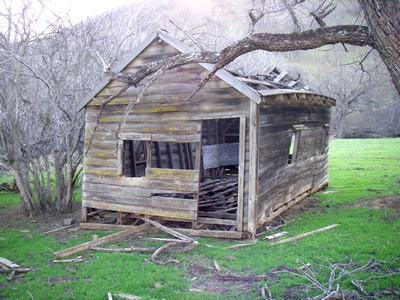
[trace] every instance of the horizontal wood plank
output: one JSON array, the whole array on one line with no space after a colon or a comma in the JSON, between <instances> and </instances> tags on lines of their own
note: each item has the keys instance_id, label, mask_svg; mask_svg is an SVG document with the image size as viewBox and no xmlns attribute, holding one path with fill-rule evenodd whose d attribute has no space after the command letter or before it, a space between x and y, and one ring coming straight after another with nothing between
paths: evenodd
<instances>
[{"instance_id":1,"label":"horizontal wood plank","mask_svg":"<svg viewBox=\"0 0 400 300\"><path fill-rule=\"evenodd\" d=\"M102 201L98 201L88 200L83 199L81 204L85 207L90 207L109 210L133 213L146 215L157 216L176 219L183 220L197 220L197 215L195 211L173 209L159 208L155 207L137 206L128 204L118 203L111 203Z\"/></svg>"},{"instance_id":2,"label":"horizontal wood plank","mask_svg":"<svg viewBox=\"0 0 400 300\"><path fill-rule=\"evenodd\" d=\"M196 181L196 183L199 179L199 172L196 170L187 170L169 169L151 168L147 168L146 171L146 177L152 179L162 179L171 180L192 181Z\"/></svg>"}]
</instances>

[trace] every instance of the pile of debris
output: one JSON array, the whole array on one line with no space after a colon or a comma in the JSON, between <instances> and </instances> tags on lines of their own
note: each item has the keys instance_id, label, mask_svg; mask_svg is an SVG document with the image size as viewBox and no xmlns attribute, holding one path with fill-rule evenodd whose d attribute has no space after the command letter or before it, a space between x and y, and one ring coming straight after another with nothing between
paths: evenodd
<instances>
[{"instance_id":1,"label":"pile of debris","mask_svg":"<svg viewBox=\"0 0 400 300\"><path fill-rule=\"evenodd\" d=\"M5 258L1 257L0 258L0 273L10 273L8 277L7 276L7 281L11 281L16 277L22 276L21 274L27 273L35 269L31 268L22 268L17 264Z\"/></svg>"}]
</instances>

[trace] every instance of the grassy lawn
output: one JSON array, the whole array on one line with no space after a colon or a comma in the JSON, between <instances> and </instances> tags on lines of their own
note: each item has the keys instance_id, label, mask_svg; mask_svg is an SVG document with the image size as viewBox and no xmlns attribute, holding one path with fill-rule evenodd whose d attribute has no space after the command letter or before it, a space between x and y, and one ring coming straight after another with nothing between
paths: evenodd
<instances>
[{"instance_id":1,"label":"grassy lawn","mask_svg":"<svg viewBox=\"0 0 400 300\"><path fill-rule=\"evenodd\" d=\"M200 246L186 253L175 253L161 252L159 260L177 259L179 264L154 264L150 258L152 252L142 253L105 253L88 250L67 258L83 257L80 263L53 263L53 253L90 240L96 235L101 237L111 233L100 231L71 231L61 238L55 234L44 234L37 229L37 224L28 222L12 221L0 228L0 256L16 262L23 268L35 268L30 272L7 281L9 273L0 273L0 299L107 299L107 293L125 293L149 299L268 299L268 290L274 299L304 299L322 294L329 285L347 292L356 290L365 300L372 296L384 299L400 299L400 139L373 139L369 140L331 140L330 161L330 187L312 196L318 199L313 207L301 213L285 215L286 226L280 228L288 233L283 239L333 224L339 224L334 229L314 234L293 242L276 245L262 237L254 244L234 249L226 248L244 242L202 238L196 239ZM163 245L148 241L145 237L169 237L162 233L136 235L102 246L120 248L138 244L144 247ZM0 211L15 208L18 197L12 194L2 193L0 197ZM254 275L265 275L262 280L247 280ZM221 273L217 273L214 261L221 267ZM225 273L232 277L223 279ZM307 264L308 268L297 270ZM263 286L266 297L262 296Z\"/></svg>"}]
</instances>

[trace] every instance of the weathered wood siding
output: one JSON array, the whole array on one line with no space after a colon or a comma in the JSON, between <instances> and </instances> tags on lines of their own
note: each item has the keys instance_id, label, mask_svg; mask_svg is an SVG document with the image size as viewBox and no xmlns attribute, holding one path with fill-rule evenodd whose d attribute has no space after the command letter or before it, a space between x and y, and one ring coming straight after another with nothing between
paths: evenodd
<instances>
[{"instance_id":1,"label":"weathered wood siding","mask_svg":"<svg viewBox=\"0 0 400 300\"><path fill-rule=\"evenodd\" d=\"M328 137L326 124L330 123L330 108L332 104L331 99L311 94L291 93L265 97L260 107L259 134L259 148L258 193L256 226L260 226L273 211L304 193L321 188L328 183ZM293 134L294 125L303 125L300 136L296 162L288 165L288 156Z\"/></svg>"},{"instance_id":2,"label":"weathered wood siding","mask_svg":"<svg viewBox=\"0 0 400 300\"><path fill-rule=\"evenodd\" d=\"M199 165L193 170L162 169L148 168L145 177L137 178L129 178L118 174L118 157L115 153L116 145L115 133L127 103L136 97L141 87L136 88L132 87L104 107L96 131L92 140L93 131L96 126L100 103L118 92L125 85L113 80L86 105L86 125L85 148L90 147L84 161L83 194L82 206L167 217L172 219L197 220L197 204L196 195L199 189ZM180 67L165 73L148 89L140 103L135 105L127 118L122 131L125 139L201 144L202 129L201 120L248 116L250 100L245 96L217 77L213 78L189 101L183 103L196 89L202 77L208 72L200 65L194 64ZM168 44L157 38L123 70L124 74L134 72L139 65L180 53ZM156 193L193 193L193 199L184 199L161 197Z\"/></svg>"}]
</instances>

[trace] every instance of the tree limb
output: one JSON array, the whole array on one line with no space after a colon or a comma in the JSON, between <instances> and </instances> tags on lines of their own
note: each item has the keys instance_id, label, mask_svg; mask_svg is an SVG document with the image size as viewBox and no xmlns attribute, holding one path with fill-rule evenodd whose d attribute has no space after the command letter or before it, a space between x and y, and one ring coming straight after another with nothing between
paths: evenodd
<instances>
[{"instance_id":1,"label":"tree limb","mask_svg":"<svg viewBox=\"0 0 400 300\"><path fill-rule=\"evenodd\" d=\"M261 50L275 52L284 52L289 51L314 49L329 44L344 43L361 46L373 45L372 39L370 33L369 28L365 26L344 25L307 30L300 33L281 34L261 33L254 34L244 38L232 44L219 52L212 52L208 51L184 53L165 59L142 66L138 71L130 75L113 72L110 68L104 73L113 79L131 86L136 86L145 78L155 73L161 69L170 70L186 64L195 63L210 63L215 64L222 68L240 56L247 53L257 50Z\"/></svg>"}]
</instances>

